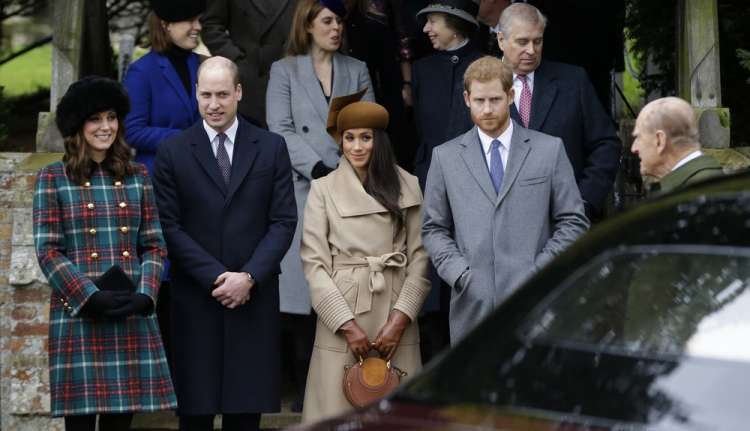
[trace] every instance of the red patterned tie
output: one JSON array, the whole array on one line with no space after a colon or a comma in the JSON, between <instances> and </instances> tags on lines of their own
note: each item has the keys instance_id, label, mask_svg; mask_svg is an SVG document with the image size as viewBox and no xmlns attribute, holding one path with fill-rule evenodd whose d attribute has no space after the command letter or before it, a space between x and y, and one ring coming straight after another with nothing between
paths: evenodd
<instances>
[{"instance_id":1,"label":"red patterned tie","mask_svg":"<svg viewBox=\"0 0 750 431\"><path fill-rule=\"evenodd\" d=\"M520 97L519 109L519 113L524 126L528 128L529 124L531 107L532 95L529 87L527 81L527 75L518 75L518 77L522 83L522 89Z\"/></svg>"}]
</instances>

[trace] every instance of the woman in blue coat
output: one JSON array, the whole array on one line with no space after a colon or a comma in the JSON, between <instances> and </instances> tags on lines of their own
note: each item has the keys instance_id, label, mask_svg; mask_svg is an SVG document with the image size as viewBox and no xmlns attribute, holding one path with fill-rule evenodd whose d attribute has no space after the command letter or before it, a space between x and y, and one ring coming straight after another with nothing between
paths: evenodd
<instances>
[{"instance_id":1,"label":"woman in blue coat","mask_svg":"<svg viewBox=\"0 0 750 431\"><path fill-rule=\"evenodd\" d=\"M149 28L152 50L130 66L124 80L124 84L129 94L132 105L132 110L125 120L127 142L136 149L136 161L145 164L150 173L158 146L163 140L189 127L200 119L195 93L196 76L199 63L199 56L191 51L198 46L201 27L199 17L205 7L205 0L152 0L153 12L149 18Z\"/></svg>"}]
</instances>

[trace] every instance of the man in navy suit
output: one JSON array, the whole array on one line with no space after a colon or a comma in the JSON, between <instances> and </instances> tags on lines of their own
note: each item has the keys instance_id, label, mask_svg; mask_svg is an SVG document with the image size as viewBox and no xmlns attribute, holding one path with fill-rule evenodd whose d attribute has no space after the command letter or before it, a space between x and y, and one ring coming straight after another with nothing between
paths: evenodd
<instances>
[{"instance_id":1,"label":"man in navy suit","mask_svg":"<svg viewBox=\"0 0 750 431\"><path fill-rule=\"evenodd\" d=\"M603 108L584 70L576 66L542 60L542 52L546 19L535 6L523 3L514 3L503 10L499 21L498 44L503 53L503 61L513 69L514 105L511 110L511 117L524 126L562 139L584 202L587 216L594 219L601 215L606 203L606 199L613 186L619 163L621 144L616 134L615 125Z\"/></svg>"},{"instance_id":2,"label":"man in navy suit","mask_svg":"<svg viewBox=\"0 0 750 431\"><path fill-rule=\"evenodd\" d=\"M202 121L164 142L158 150L154 173L158 207L172 265L173 374L178 400L181 430L212 430L214 414L223 414L223 430L258 429L260 413L279 410L280 362L278 277L281 261L291 242L297 221L290 160L283 137L261 129L238 117L237 109L242 93L237 66L225 57L214 57L205 61L199 69L196 93Z\"/></svg>"}]
</instances>

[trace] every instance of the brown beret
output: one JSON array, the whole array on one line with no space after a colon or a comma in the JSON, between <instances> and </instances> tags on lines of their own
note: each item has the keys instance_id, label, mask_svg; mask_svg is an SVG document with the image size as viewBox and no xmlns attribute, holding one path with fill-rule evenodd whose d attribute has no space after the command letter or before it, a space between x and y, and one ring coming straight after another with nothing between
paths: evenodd
<instances>
[{"instance_id":1,"label":"brown beret","mask_svg":"<svg viewBox=\"0 0 750 431\"><path fill-rule=\"evenodd\" d=\"M339 144L342 132L348 129L361 128L385 129L388 125L389 115L386 109L377 103L360 101L366 90L366 88L353 94L334 98L331 102L327 122L327 131Z\"/></svg>"}]
</instances>

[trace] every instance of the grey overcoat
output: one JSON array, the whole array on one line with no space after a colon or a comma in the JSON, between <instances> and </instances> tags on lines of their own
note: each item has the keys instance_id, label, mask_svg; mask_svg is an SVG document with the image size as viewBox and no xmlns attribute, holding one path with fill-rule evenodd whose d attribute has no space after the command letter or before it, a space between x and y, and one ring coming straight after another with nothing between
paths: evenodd
<instances>
[{"instance_id":1,"label":"grey overcoat","mask_svg":"<svg viewBox=\"0 0 750 431\"><path fill-rule=\"evenodd\" d=\"M561 139L526 129L515 122L505 174L499 193L495 193L476 128L434 149L426 184L422 228L423 242L440 276L452 287L450 306L450 326L451 344L455 343L486 316L526 278L558 254L589 228L589 222L585 215L582 200ZM464 271L460 283L455 283Z\"/></svg>"},{"instance_id":2,"label":"grey overcoat","mask_svg":"<svg viewBox=\"0 0 750 431\"><path fill-rule=\"evenodd\" d=\"M268 126L270 131L280 134L285 138L292 164L294 189L299 219L293 242L282 263L282 273L280 277L280 305L282 313L309 314L311 309L308 290L302 269L299 253L303 211L310 188L311 172L316 163L322 160L329 167L336 167L340 156L338 145L325 130L329 107L314 71L311 55L285 57L271 66L271 75L266 96ZM363 88L368 89L362 100L375 101L366 64L351 57L336 53L333 58L334 77L332 97L352 94Z\"/></svg>"}]
</instances>

